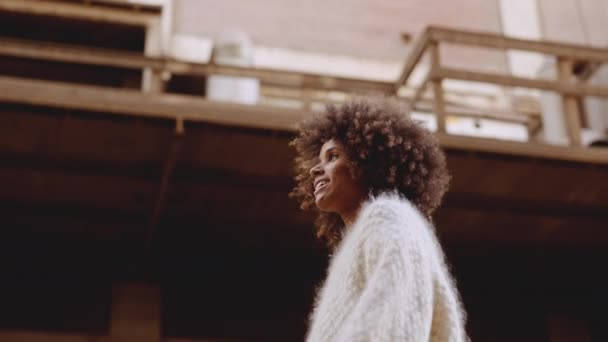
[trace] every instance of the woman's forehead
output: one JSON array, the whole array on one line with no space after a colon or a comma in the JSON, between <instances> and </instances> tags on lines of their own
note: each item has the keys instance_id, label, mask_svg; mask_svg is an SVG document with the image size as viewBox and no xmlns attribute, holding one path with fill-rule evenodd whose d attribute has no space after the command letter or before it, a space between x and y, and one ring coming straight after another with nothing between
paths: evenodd
<instances>
[{"instance_id":1,"label":"woman's forehead","mask_svg":"<svg viewBox=\"0 0 608 342\"><path fill-rule=\"evenodd\" d=\"M319 155L322 155L327 151L333 148L341 149L341 145L336 140L332 138L324 143L321 147L319 153Z\"/></svg>"}]
</instances>

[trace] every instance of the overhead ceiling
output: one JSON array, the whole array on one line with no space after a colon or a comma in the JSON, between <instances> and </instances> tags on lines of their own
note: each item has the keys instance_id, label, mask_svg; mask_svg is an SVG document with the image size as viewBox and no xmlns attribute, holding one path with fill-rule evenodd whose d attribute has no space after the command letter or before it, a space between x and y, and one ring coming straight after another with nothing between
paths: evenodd
<instances>
[{"instance_id":1,"label":"overhead ceiling","mask_svg":"<svg viewBox=\"0 0 608 342\"><path fill-rule=\"evenodd\" d=\"M173 29L174 33L214 38L224 30L238 29L250 35L256 45L293 49L299 51L346 56L394 62L403 60L412 44L404 42L400 37L403 32L415 37L428 25L438 25L452 28L510 34L514 33L507 30L501 16L501 8L509 7L509 27L516 25L518 33L526 25L536 26L528 38L538 38L538 29L543 39L603 47L608 43L602 25L608 17L608 8L604 0L566 0L558 2L550 0L525 0L515 1L485 0L410 0L406 1L386 0L321 0L299 1L270 0L252 1L227 0L223 1L203 0L174 0ZM486 71L503 72L508 70L508 57L504 52L450 47L444 53L445 59L451 66L480 68ZM539 11L537 15L515 15L520 11L535 10ZM531 1L533 6L527 6L527 1Z\"/></svg>"}]
</instances>

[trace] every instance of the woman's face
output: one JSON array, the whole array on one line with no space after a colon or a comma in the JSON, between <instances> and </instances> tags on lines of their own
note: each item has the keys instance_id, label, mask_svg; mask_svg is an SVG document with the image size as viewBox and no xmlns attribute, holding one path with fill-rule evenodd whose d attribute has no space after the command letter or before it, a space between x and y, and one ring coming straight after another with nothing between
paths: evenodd
<instances>
[{"instance_id":1,"label":"woman's face","mask_svg":"<svg viewBox=\"0 0 608 342\"><path fill-rule=\"evenodd\" d=\"M333 139L326 142L321 148L319 155L319 163L309 170L313 178L315 203L321 211L338 213L343 217L350 214L352 210L356 211L364 198L365 192L360 181L352 177L348 166L349 161L342 144Z\"/></svg>"}]
</instances>

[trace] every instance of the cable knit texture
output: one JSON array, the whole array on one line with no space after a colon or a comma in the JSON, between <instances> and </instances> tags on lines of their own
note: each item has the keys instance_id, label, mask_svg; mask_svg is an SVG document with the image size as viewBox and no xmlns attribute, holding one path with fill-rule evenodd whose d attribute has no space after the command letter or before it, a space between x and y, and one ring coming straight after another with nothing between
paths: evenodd
<instances>
[{"instance_id":1,"label":"cable knit texture","mask_svg":"<svg viewBox=\"0 0 608 342\"><path fill-rule=\"evenodd\" d=\"M433 229L428 222L410 202L396 194L384 194L370 200L364 204L355 222L345 235L331 260L327 278L318 295L307 339L308 342L371 342L406 341L459 342L468 340L464 329L464 316L458 296Z\"/></svg>"}]
</instances>

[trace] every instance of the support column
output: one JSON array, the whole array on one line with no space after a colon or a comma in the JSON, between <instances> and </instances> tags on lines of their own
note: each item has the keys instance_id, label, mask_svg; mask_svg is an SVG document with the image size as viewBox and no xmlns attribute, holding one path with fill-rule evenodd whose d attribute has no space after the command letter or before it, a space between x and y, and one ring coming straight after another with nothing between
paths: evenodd
<instances>
[{"instance_id":1,"label":"support column","mask_svg":"<svg viewBox=\"0 0 608 342\"><path fill-rule=\"evenodd\" d=\"M146 342L160 342L161 338L161 302L160 289L157 285L132 283L127 284L121 283L115 283L112 289L112 299L110 333L109 340L113 341Z\"/></svg>"},{"instance_id":2,"label":"support column","mask_svg":"<svg viewBox=\"0 0 608 342\"><path fill-rule=\"evenodd\" d=\"M440 68L440 55L438 42L432 42L430 45L431 66L430 70L431 76L432 88L434 96L434 104L433 106L437 121L437 133L446 133L446 120L445 107L444 94L442 84L442 79L437 74Z\"/></svg>"},{"instance_id":3,"label":"support column","mask_svg":"<svg viewBox=\"0 0 608 342\"><path fill-rule=\"evenodd\" d=\"M581 122L579 106L577 97L570 95L566 95L562 94L563 111L563 115L565 115L565 122L571 146L582 146L581 137ZM560 82L565 83L573 82L573 64L572 60L564 59L560 58L558 61L558 78Z\"/></svg>"},{"instance_id":4,"label":"support column","mask_svg":"<svg viewBox=\"0 0 608 342\"><path fill-rule=\"evenodd\" d=\"M155 20L148 25L146 29L146 33L144 51L144 55L150 57L160 57L162 50L162 42L161 21ZM161 93L163 90L162 70L147 68L143 70L142 79L142 92Z\"/></svg>"},{"instance_id":5,"label":"support column","mask_svg":"<svg viewBox=\"0 0 608 342\"><path fill-rule=\"evenodd\" d=\"M153 207L146 232L146 246L149 250L155 235L157 226L161 216L164 211L166 198L170 188L170 181L173 171L181 146L182 138L184 134L184 121L182 117L178 117L176 121L175 130L167 158L164 165L160 182L159 191Z\"/></svg>"}]
</instances>

